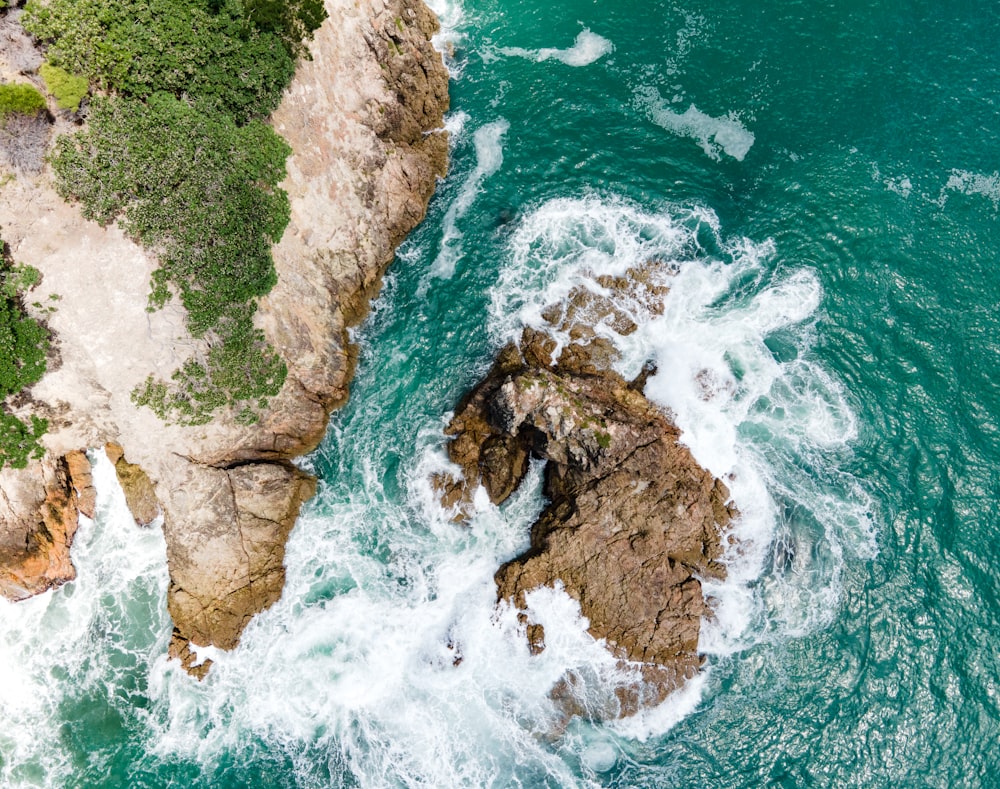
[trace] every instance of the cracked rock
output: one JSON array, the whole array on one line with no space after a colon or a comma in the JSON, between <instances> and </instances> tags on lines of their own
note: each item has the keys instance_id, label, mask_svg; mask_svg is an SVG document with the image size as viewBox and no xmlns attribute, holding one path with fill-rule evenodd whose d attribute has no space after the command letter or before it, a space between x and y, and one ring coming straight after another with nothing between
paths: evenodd
<instances>
[{"instance_id":1,"label":"cracked rock","mask_svg":"<svg viewBox=\"0 0 1000 789\"><path fill-rule=\"evenodd\" d=\"M462 400L448 429L450 459L463 469L464 480L437 478L446 505L456 506L459 518L469 514L474 490L482 484L496 504L507 498L525 476L528 456L545 459L544 493L550 503L532 526L530 550L500 567L495 576L499 601L510 600L523 610L526 591L559 584L579 603L593 637L605 640L616 657L642 664L640 684L617 688L598 717L623 716L662 699L700 669L698 641L702 617L709 614L700 579L723 577L721 533L735 514L727 487L699 465L679 440L679 431L666 415L640 392L648 370L635 382L628 382L610 368L614 348L573 324L598 308L591 293L571 294L570 309L551 312L552 327L581 337L552 359L554 344L547 333L526 328L519 344L505 347L487 376ZM533 652L544 648L544 633L522 614ZM559 686L552 692L555 700L577 697ZM617 287L634 287L636 283L623 279ZM563 705L568 716L581 710Z\"/></svg>"}]
</instances>

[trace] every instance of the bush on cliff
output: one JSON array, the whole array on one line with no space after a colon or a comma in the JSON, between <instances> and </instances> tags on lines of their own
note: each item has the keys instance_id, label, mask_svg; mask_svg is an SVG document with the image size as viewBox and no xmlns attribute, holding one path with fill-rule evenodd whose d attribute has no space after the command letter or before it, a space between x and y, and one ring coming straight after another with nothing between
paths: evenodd
<instances>
[{"instance_id":1,"label":"bush on cliff","mask_svg":"<svg viewBox=\"0 0 1000 789\"><path fill-rule=\"evenodd\" d=\"M13 114L33 115L46 109L46 103L44 98L38 90L31 85L19 83L0 84L0 119L4 119Z\"/></svg>"},{"instance_id":2,"label":"bush on cliff","mask_svg":"<svg viewBox=\"0 0 1000 789\"><path fill-rule=\"evenodd\" d=\"M31 0L22 19L24 29L48 45L47 58L51 64L93 80L98 86L141 99L160 91L199 100L242 121L266 116L278 105L282 91L294 74L294 61L280 38L273 32L263 31L245 21L242 3L228 0L212 10L209 3L194 0L53 0L45 4Z\"/></svg>"},{"instance_id":3,"label":"bush on cliff","mask_svg":"<svg viewBox=\"0 0 1000 789\"><path fill-rule=\"evenodd\" d=\"M79 108L82 100L89 90L89 84L86 78L71 74L64 69L54 66L49 63L44 63L39 70L47 89L55 97L58 108L76 112Z\"/></svg>"},{"instance_id":4,"label":"bush on cliff","mask_svg":"<svg viewBox=\"0 0 1000 789\"><path fill-rule=\"evenodd\" d=\"M245 0L244 4L248 19L259 29L272 32L280 38L293 57L308 56L304 43L321 24L326 17L323 0Z\"/></svg>"},{"instance_id":5,"label":"bush on cliff","mask_svg":"<svg viewBox=\"0 0 1000 789\"><path fill-rule=\"evenodd\" d=\"M209 341L206 359L186 364L174 377L176 385L167 396L139 395L139 401L152 407L162 416L197 423L206 421L213 409L276 394L284 380L285 367L251 325L257 298L269 292L276 280L269 247L281 237L290 215L287 195L276 186L284 176L288 145L267 126L256 120L240 127L227 115L214 113L162 92L143 102L133 99L95 100L87 132L59 139L53 161L59 190L64 197L81 201L84 215L104 224L120 217L123 228L140 243L159 252L160 268L154 275L152 305L161 306L176 292L187 310L190 332Z\"/></svg>"},{"instance_id":6,"label":"bush on cliff","mask_svg":"<svg viewBox=\"0 0 1000 789\"><path fill-rule=\"evenodd\" d=\"M9 413L4 403L10 396L18 394L38 381L45 372L48 346L48 333L42 325L25 314L21 302L23 291L37 282L37 273L32 269L14 267L5 256L0 263L0 470L6 465L23 469L30 457L40 457L43 451L38 441L47 429L47 421L32 415L28 423Z\"/></svg>"},{"instance_id":7,"label":"bush on cliff","mask_svg":"<svg viewBox=\"0 0 1000 789\"><path fill-rule=\"evenodd\" d=\"M252 324L257 300L277 282L269 247L281 237L290 216L287 195L279 189L289 148L262 120L276 107L294 72L294 57L304 51L303 43L326 17L320 0L30 0L23 19L25 28L46 45L49 64L90 79L109 92L109 97L94 102L87 131L59 140L52 160L59 190L65 198L81 201L85 216L105 224L119 218L129 235L159 255L160 267L154 274L150 302L155 309L177 294L187 310L190 333L206 341L205 349L176 372L169 383L150 378L132 397L165 418L196 425L208 421L215 410L228 405L247 423L283 385L287 367Z\"/></svg>"}]
</instances>

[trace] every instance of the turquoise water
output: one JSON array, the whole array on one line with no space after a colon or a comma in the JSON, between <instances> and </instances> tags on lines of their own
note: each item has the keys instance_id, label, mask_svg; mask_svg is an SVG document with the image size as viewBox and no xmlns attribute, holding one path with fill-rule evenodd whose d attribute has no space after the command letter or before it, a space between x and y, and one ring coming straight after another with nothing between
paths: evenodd
<instances>
[{"instance_id":1,"label":"turquoise water","mask_svg":"<svg viewBox=\"0 0 1000 789\"><path fill-rule=\"evenodd\" d=\"M357 332L362 357L351 400L310 463L324 483L291 537L286 594L198 686L163 659L168 635L162 538L152 531L136 536L106 480L97 523L84 526L74 550L81 579L44 598L3 608L0 773L10 786L526 786L1000 786L1000 556L997 511L1000 406L997 253L1000 248L1000 10L973 3L623 3L467 1L440 7L453 53L453 164L424 223L406 243L370 319ZM546 625L549 647L530 657L511 611L494 611L493 570L527 544L527 527L540 507L539 472L503 511L484 505L469 528L456 528L433 502L427 476L444 465L441 430L458 397L484 372L496 347L575 283L654 258L677 264L663 317L637 312L642 330L620 344L626 373L651 358L660 366L646 393L674 412L697 458L730 481L742 513L727 584L710 588L718 614L702 631L709 671L663 708L625 725L578 721L561 731L545 694L568 669L579 674L586 699L598 700L615 672L564 596L544 592L530 602Z\"/></svg>"}]
</instances>

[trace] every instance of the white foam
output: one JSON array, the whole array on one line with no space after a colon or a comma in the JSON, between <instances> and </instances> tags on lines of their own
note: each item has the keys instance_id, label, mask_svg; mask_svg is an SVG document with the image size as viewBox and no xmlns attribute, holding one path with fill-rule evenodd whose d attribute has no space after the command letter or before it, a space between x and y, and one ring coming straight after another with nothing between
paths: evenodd
<instances>
[{"instance_id":1,"label":"white foam","mask_svg":"<svg viewBox=\"0 0 1000 789\"><path fill-rule=\"evenodd\" d=\"M465 111L456 111L447 114L445 117L444 127L449 136L449 145L452 150L464 136L466 126L470 120L470 116Z\"/></svg>"},{"instance_id":2,"label":"white foam","mask_svg":"<svg viewBox=\"0 0 1000 789\"><path fill-rule=\"evenodd\" d=\"M569 667L583 674L612 667L612 656L587 634L576 603L557 590L541 590L528 600L534 615L548 627L549 647L542 656L532 657L514 609L496 610L493 574L517 531L516 551L524 548L526 522L515 512L492 509L466 530L454 527L439 536L384 500L374 475L351 502L339 495L301 520L287 550L288 582L281 601L250 624L237 651L220 655L207 680L199 684L165 663L158 681L163 724L152 741L159 754L208 762L256 737L281 745L307 777L316 751L336 753L360 787L395 785L462 786L506 785L546 774L559 786L581 785L569 766L546 746L543 738L557 729L558 716L546 694ZM379 521L391 523L390 557L359 556L355 541L379 533ZM341 578L337 593L321 593L324 586ZM537 496L537 484L529 484L519 497Z\"/></svg>"},{"instance_id":3,"label":"white foam","mask_svg":"<svg viewBox=\"0 0 1000 789\"><path fill-rule=\"evenodd\" d=\"M823 291L816 273L805 267L774 268L777 251L771 241L723 240L715 214L702 208L647 211L624 200L590 198L547 201L525 217L512 238L510 259L491 294L490 333L497 345L516 338L522 325L547 328L541 312L579 286L599 291L599 275L621 276L628 268L656 260L673 271L661 316L628 295L619 304L640 327L627 337L600 323L593 328L621 351L620 373L631 378L651 359L659 371L647 381L646 395L672 413L686 443L700 463L726 482L742 515L733 527L737 539L726 555L729 573L725 583L705 581L705 592L712 602L715 616L703 626L701 648L711 655L729 654L762 639L792 637L824 625L838 608L844 552L870 558L876 551L870 499L854 479L837 470L858 430L844 389L819 365L810 350ZM785 552L794 562L777 562L774 539L785 530L796 544ZM780 341L787 348L780 356L771 351L768 342ZM570 336L556 336L559 344L571 342Z\"/></svg>"},{"instance_id":4,"label":"white foam","mask_svg":"<svg viewBox=\"0 0 1000 789\"><path fill-rule=\"evenodd\" d=\"M414 452L418 462L402 474L403 497L385 491L384 456L400 449L384 443L381 430L351 432L352 457L369 457L357 479L347 471L341 484L333 473L297 525L286 549L287 586L279 603L251 622L235 652L218 655L209 677L201 684L184 675L174 663L160 662L154 675L156 707L148 746L165 759L195 759L206 765L261 740L291 758L300 786L326 785L321 766L330 760L359 787L545 785L575 787L596 785L587 776L612 767L616 759L607 735L589 750L570 736L566 742L574 758L551 745L565 736L565 713L548 697L552 687L569 673L577 679L575 700L596 713L614 704L614 683L637 679L589 634L578 604L559 589L539 589L526 596L529 615L546 629L546 650L531 656L518 613L510 606L497 607L494 574L499 564L528 548L528 527L541 509L542 463L532 462L527 479L502 509L483 501L468 527L456 526L436 502L427 480L434 471L453 470L442 452L441 422L435 420L421 429Z\"/></svg>"},{"instance_id":5,"label":"white foam","mask_svg":"<svg viewBox=\"0 0 1000 789\"><path fill-rule=\"evenodd\" d=\"M1000 207L1000 171L989 175L956 169L952 171L941 193L939 203L943 205L946 199L946 191L953 191L968 195L979 195L985 197L991 201L995 208Z\"/></svg>"},{"instance_id":6,"label":"white foam","mask_svg":"<svg viewBox=\"0 0 1000 789\"><path fill-rule=\"evenodd\" d=\"M555 59L569 66L576 67L588 66L613 51L614 47L611 41L585 28L577 36L572 47L563 49L553 48L529 49L514 47L505 47L498 50L502 55L524 58L538 62L543 62L550 59Z\"/></svg>"},{"instance_id":7,"label":"white foam","mask_svg":"<svg viewBox=\"0 0 1000 789\"><path fill-rule=\"evenodd\" d=\"M886 178L883 182L887 190L895 193L905 199L909 197L913 189L913 184L909 177L904 176L899 178Z\"/></svg>"},{"instance_id":8,"label":"white foam","mask_svg":"<svg viewBox=\"0 0 1000 789\"><path fill-rule=\"evenodd\" d=\"M436 15L440 24L439 31L432 37L432 44L441 53L447 68L452 79L460 79L462 71L462 66L455 56L456 50L465 43L465 35L462 30L466 23L466 16L464 7L460 0L427 0L427 5Z\"/></svg>"},{"instance_id":9,"label":"white foam","mask_svg":"<svg viewBox=\"0 0 1000 789\"><path fill-rule=\"evenodd\" d=\"M129 742L170 763L191 758L210 771L221 760L276 752L291 760L297 786L329 786L331 772L358 786L598 785L623 752L619 738L654 738L696 708L706 685L704 674L656 708L615 724L570 723L548 695L556 682L572 675L574 700L598 716L613 703L613 688L637 677L588 634L578 604L559 589L538 589L527 597L530 618L546 626L546 650L533 657L514 609L496 606L495 570L528 547L528 528L543 507L541 463L532 463L527 480L502 509L480 499L469 527L453 525L427 481L434 471L454 470L443 451L440 418L419 425L415 448L392 443L373 403L359 419L334 423L333 440L348 448L300 519L286 548L286 591L273 607L251 621L236 651L200 650L215 663L205 682L196 682L164 656L171 627L164 608L167 583L162 535L133 525L106 458L96 456L97 523L84 522L73 550L81 578L54 593L16 605L0 604L0 672L1 754L0 781L7 785L69 785L77 773L76 755L40 732L49 732L71 694L106 695L127 724ZM774 245L722 239L715 214L702 208L649 211L625 201L593 198L547 202L525 216L511 236L510 258L491 294L490 335L499 343L540 318L541 308L581 285L598 289L597 277L656 259L676 270L662 316L640 297L623 301L640 330L624 338L602 323L596 329L622 348L622 374L633 375L648 358L660 364L647 392L673 412L696 456L725 477L742 512L726 581L704 583L715 615L702 629L702 647L710 656L731 653L764 638L783 639L820 627L839 606L841 568L852 556L874 548L864 491L835 468L856 428L843 393L808 350L823 293L814 271L793 265L776 274ZM129 681L148 682L149 709L132 709L119 667L125 656ZM417 460L393 479L387 471L400 456ZM777 357L764 344L777 338L793 349Z\"/></svg>"},{"instance_id":10,"label":"white foam","mask_svg":"<svg viewBox=\"0 0 1000 789\"><path fill-rule=\"evenodd\" d=\"M755 141L755 135L746 128L734 112L720 118L707 115L691 103L684 112L674 112L655 87L640 87L635 93L637 105L655 124L676 135L694 140L710 158L720 161L722 153L742 162Z\"/></svg>"},{"instance_id":11,"label":"white foam","mask_svg":"<svg viewBox=\"0 0 1000 789\"><path fill-rule=\"evenodd\" d=\"M5 786L71 786L92 754L81 752L73 737L62 739L55 732L66 714L63 704L81 703L77 699L104 698L125 726L142 726L144 712L132 705L131 694L139 692L150 663L166 649L170 630L165 604L167 578L163 535L157 528L138 528L127 508L114 469L102 450L92 453L94 485L97 491L96 520L81 516L71 553L78 578L58 589L19 603L0 602L0 677L0 717L5 721L0 737L0 782Z\"/></svg>"},{"instance_id":12,"label":"white foam","mask_svg":"<svg viewBox=\"0 0 1000 789\"><path fill-rule=\"evenodd\" d=\"M599 718L615 705L613 689L638 677L588 634L578 604L559 589L537 589L526 597L529 617L545 627L546 650L531 656L516 610L496 606L495 569L528 546L528 527L542 507L542 464L533 463L526 482L503 509L481 499L469 527L454 526L428 481L435 471L457 471L445 457L439 418L420 426L412 465L390 490L384 469L401 448L387 445L376 411L342 428L352 458L332 473L293 531L286 554L287 584L280 602L250 623L237 650L219 655L206 682L195 682L165 660L155 664L151 746L166 759L191 758L207 763L262 741L289 755L301 785L323 785L319 754L360 786L589 785L618 761L616 738L645 739L661 734L697 707L708 681L703 673L658 707L601 728L578 722L565 729L564 711L548 697L554 685L569 675L573 701ZM511 236L510 258L491 293L490 332L496 343L517 335L522 325L540 321L541 309L581 285L597 289L600 274L621 274L654 258L673 270L662 316L640 297L623 301L640 330L624 338L602 323L597 330L620 345L622 374L633 374L650 358L660 365L646 392L672 411L697 457L727 479L742 515L735 528L738 540L727 556L728 580L704 584L715 615L703 625L701 647L710 655L726 655L763 639L785 639L821 626L838 605L842 567L849 556L871 549L865 494L835 469L855 425L843 394L808 351L823 290L814 271L794 266L775 274L773 244L723 240L715 214L703 208L648 211L626 201L593 198L549 201L525 216ZM778 356L765 343L777 338L791 348Z\"/></svg>"},{"instance_id":13,"label":"white foam","mask_svg":"<svg viewBox=\"0 0 1000 789\"><path fill-rule=\"evenodd\" d=\"M469 210L482 190L483 181L501 168L503 161L503 139L509 129L509 122L502 118L477 128L473 136L476 155L476 165L466 178L457 195L449 206L443 221L443 230L440 251L428 270L428 278L448 279L454 275L458 263L464 255L462 241L464 236L457 223ZM421 285L420 292L425 292L430 282L426 279ZM455 118L460 130L467 118Z\"/></svg>"},{"instance_id":14,"label":"white foam","mask_svg":"<svg viewBox=\"0 0 1000 789\"><path fill-rule=\"evenodd\" d=\"M658 736L672 728L696 709L700 703L710 670L705 670L695 677L657 706L640 710L636 715L613 722L610 727L620 735L643 742L654 736Z\"/></svg>"}]
</instances>

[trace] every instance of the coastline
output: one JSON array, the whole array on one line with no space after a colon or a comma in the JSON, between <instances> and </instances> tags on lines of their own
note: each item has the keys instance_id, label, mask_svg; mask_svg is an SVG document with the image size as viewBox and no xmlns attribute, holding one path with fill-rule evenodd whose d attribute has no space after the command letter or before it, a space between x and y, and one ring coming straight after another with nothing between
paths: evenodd
<instances>
[{"instance_id":1,"label":"coastline","mask_svg":"<svg viewBox=\"0 0 1000 789\"><path fill-rule=\"evenodd\" d=\"M40 299L54 293L56 312L45 313L58 357L22 406L50 419L45 458L21 470L0 470L0 585L8 597L17 585L35 594L74 577L68 554L71 537L31 543L32 535L54 535L40 513L55 489L66 500L61 523L75 523L77 512L87 510L75 476L55 473L70 452L116 443L148 476L161 506L171 582L167 603L175 626L170 652L200 676L209 662L194 667L189 643L232 649L250 618L279 599L284 581L284 544L302 503L315 493L315 480L290 462L315 448L324 436L330 412L346 401L354 362L346 330L363 318L400 241L422 220L435 185L447 165L447 138L442 126L447 103L447 70L430 42L438 22L421 0L376 1L361 9L342 0L326 0L328 18L311 43L312 59L302 61L271 122L293 149L284 183L292 208L291 223L273 252L279 283L260 303L257 324L288 364L288 379L255 426L242 426L226 415L198 428L167 425L131 402L130 391L151 372L164 375L200 349L184 330L182 309L174 303L155 313L146 312L149 277L157 262L113 225L101 229L55 195L48 172L7 183L0 194L0 227L16 260L41 271ZM47 564L58 571L33 585L11 579L28 566ZM11 547L35 545L22 557Z\"/></svg>"}]
</instances>

